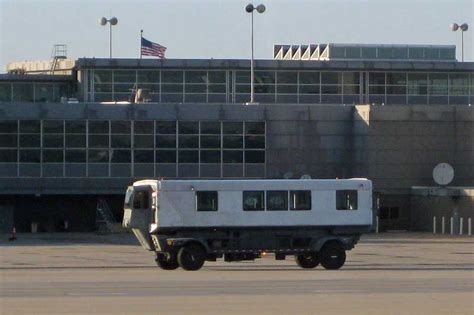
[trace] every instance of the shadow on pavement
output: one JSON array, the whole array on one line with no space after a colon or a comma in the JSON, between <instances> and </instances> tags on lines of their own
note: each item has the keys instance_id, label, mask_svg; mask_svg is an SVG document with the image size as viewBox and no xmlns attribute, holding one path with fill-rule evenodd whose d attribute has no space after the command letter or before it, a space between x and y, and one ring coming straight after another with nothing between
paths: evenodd
<instances>
[{"instance_id":1,"label":"shadow on pavement","mask_svg":"<svg viewBox=\"0 0 474 315\"><path fill-rule=\"evenodd\" d=\"M101 234L91 233L19 233L16 240L12 241L9 241L9 234L0 235L0 246L63 246L88 245L86 244L95 245L105 244L110 245L139 245L138 241L132 233Z\"/></svg>"}]
</instances>

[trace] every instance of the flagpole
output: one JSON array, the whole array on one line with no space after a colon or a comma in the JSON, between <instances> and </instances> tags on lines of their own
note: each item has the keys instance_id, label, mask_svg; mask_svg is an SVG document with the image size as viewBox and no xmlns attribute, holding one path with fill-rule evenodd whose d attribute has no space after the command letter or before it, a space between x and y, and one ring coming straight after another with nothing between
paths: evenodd
<instances>
[{"instance_id":1,"label":"flagpole","mask_svg":"<svg viewBox=\"0 0 474 315\"><path fill-rule=\"evenodd\" d=\"M140 59L142 59L142 43L143 33L143 29L141 29L140 32Z\"/></svg>"}]
</instances>

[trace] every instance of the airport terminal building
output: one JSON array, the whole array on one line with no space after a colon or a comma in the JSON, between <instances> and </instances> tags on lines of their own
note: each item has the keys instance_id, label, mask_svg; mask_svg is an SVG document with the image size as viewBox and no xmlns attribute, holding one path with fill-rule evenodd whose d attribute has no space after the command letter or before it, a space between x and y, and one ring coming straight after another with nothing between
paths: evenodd
<instances>
[{"instance_id":1,"label":"airport terminal building","mask_svg":"<svg viewBox=\"0 0 474 315\"><path fill-rule=\"evenodd\" d=\"M430 230L433 215L451 217L454 208L458 217L474 217L474 105L474 63L455 61L455 46L359 45L326 44L322 45L275 45L273 60L256 60L255 65L255 99L259 105L245 105L250 99L250 64L249 60L143 59L108 59L86 58L62 61L58 74L36 61L9 64L9 74L0 75L0 208L4 217L0 229L7 230L14 224L19 231L30 231L32 223L37 223L39 231L60 231L66 219L69 231L88 231L96 229L97 209L109 208L116 219L120 219L123 196L127 185L141 178L218 179L267 178L299 178L305 174L313 178L366 177L373 180L378 212L382 229ZM439 187L433 182L432 170L440 162L450 163L456 172L450 187ZM138 90L143 93L134 101Z\"/></svg>"}]
</instances>

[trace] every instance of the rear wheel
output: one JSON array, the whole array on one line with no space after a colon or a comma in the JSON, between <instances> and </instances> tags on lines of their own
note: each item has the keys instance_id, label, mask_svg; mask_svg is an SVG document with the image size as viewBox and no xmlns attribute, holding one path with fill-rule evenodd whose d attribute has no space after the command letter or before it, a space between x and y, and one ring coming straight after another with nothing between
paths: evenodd
<instances>
[{"instance_id":1,"label":"rear wheel","mask_svg":"<svg viewBox=\"0 0 474 315\"><path fill-rule=\"evenodd\" d=\"M159 267L164 270L173 270L178 269L179 265L177 261L176 254L171 254L167 255L163 253L157 253L156 256L155 260L158 266Z\"/></svg>"},{"instance_id":2,"label":"rear wheel","mask_svg":"<svg viewBox=\"0 0 474 315\"><path fill-rule=\"evenodd\" d=\"M308 253L304 254L296 255L295 258L297 265L303 268L307 269L311 269L317 267L319 264L319 258L317 253Z\"/></svg>"},{"instance_id":3,"label":"rear wheel","mask_svg":"<svg viewBox=\"0 0 474 315\"><path fill-rule=\"evenodd\" d=\"M321 264L325 269L333 270L341 268L344 264L346 259L346 255L345 250L340 243L336 242L327 242L323 247L321 251L319 256Z\"/></svg>"},{"instance_id":4,"label":"rear wheel","mask_svg":"<svg viewBox=\"0 0 474 315\"><path fill-rule=\"evenodd\" d=\"M206 253L203 247L199 244L195 243L191 243L186 245L179 250L177 258L179 265L185 270L192 271L199 270L203 266L206 257Z\"/></svg>"}]
</instances>

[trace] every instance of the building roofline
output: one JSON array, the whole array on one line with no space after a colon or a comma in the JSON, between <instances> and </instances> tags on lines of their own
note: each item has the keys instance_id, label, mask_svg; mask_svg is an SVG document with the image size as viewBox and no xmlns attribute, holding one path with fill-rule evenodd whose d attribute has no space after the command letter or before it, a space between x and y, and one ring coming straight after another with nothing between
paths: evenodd
<instances>
[{"instance_id":1,"label":"building roofline","mask_svg":"<svg viewBox=\"0 0 474 315\"><path fill-rule=\"evenodd\" d=\"M5 74L0 74L0 81L14 81L41 82L50 81L54 82L63 81L73 81L73 82L77 81L76 75L57 75L35 74L11 74L7 73Z\"/></svg>"},{"instance_id":2,"label":"building roofline","mask_svg":"<svg viewBox=\"0 0 474 315\"><path fill-rule=\"evenodd\" d=\"M368 61L360 60L330 60L326 61L298 60L282 60L260 59L255 61L255 67L258 69L273 69L324 70L386 70L401 71L405 70L426 71L474 71L474 62L438 61L440 62L426 61L396 61L372 60ZM199 69L240 69L250 69L250 60L246 59L120 59L98 58L81 58L76 60L76 70L97 68L108 69L121 69L128 68L132 69L147 68L167 68L171 69L182 68L190 69L194 68Z\"/></svg>"}]
</instances>

